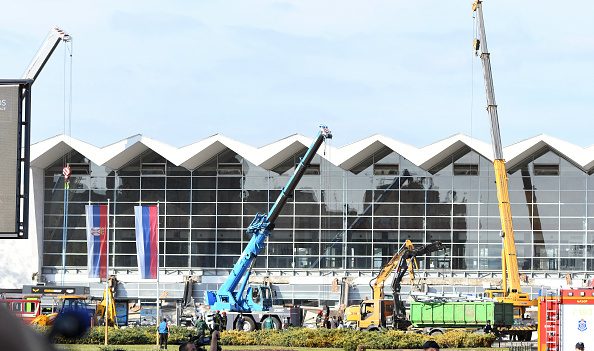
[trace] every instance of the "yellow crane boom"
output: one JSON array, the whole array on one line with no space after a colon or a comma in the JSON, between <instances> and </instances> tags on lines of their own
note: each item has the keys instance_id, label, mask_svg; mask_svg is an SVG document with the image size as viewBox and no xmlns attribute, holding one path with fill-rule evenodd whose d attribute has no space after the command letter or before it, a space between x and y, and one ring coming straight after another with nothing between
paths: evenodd
<instances>
[{"instance_id":1,"label":"yellow crane boom","mask_svg":"<svg viewBox=\"0 0 594 351\"><path fill-rule=\"evenodd\" d=\"M493 82L490 59L486 39L481 0L473 2L473 12L477 14L478 28L478 38L473 42L477 55L480 53L484 76L487 104L487 110L490 116L492 144L494 155L494 168L498 202L501 224L503 241L502 260L502 290L486 290L487 295L500 301L513 303L516 308L516 317L522 317L526 306L536 305L536 300L530 300L529 294L522 293L521 289L511 209L509 200L508 181L507 173L503 154Z\"/></svg>"}]
</instances>

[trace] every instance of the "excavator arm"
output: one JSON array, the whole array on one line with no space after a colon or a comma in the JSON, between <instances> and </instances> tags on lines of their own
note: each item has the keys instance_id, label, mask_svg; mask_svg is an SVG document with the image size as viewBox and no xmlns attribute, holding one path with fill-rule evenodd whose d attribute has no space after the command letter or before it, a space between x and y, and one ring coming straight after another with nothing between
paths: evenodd
<instances>
[{"instance_id":1,"label":"excavator arm","mask_svg":"<svg viewBox=\"0 0 594 351\"><path fill-rule=\"evenodd\" d=\"M407 270L414 280L414 269L418 267L416 257L421 256L425 256L431 253L441 250L445 248L439 240L432 243L415 249L415 248L406 249L400 256L395 275L391 285L393 291L395 322L399 321L404 319L406 313L404 304L400 297L401 283Z\"/></svg>"},{"instance_id":2,"label":"excavator arm","mask_svg":"<svg viewBox=\"0 0 594 351\"><path fill-rule=\"evenodd\" d=\"M370 281L370 287L371 287L373 296L371 297L375 300L379 300L385 298L384 292L384 288L385 282L393 271L400 265L401 259L406 252L409 252L414 249L414 246L410 240L406 240L402 246L382 268L376 277Z\"/></svg>"}]
</instances>

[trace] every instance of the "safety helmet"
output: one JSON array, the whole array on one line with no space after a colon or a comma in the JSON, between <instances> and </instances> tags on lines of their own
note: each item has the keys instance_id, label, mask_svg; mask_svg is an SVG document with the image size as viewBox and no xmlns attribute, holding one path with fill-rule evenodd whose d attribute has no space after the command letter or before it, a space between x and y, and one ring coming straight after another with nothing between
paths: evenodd
<instances>
[{"instance_id":1,"label":"safety helmet","mask_svg":"<svg viewBox=\"0 0 594 351\"><path fill-rule=\"evenodd\" d=\"M226 312L224 311L223 310L222 315L226 315Z\"/></svg>"}]
</instances>

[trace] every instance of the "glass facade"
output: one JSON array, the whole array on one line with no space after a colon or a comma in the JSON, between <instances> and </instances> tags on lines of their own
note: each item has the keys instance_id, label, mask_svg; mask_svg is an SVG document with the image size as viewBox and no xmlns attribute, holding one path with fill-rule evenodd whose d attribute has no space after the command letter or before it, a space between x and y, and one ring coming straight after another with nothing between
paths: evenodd
<instances>
[{"instance_id":1,"label":"glass facade","mask_svg":"<svg viewBox=\"0 0 594 351\"><path fill-rule=\"evenodd\" d=\"M408 238L416 245L441 240L447 248L420 261L421 269L447 271L501 272L501 248L500 223L492 163L467 147L447 158L431 169L425 170L385 147L350 170L345 170L317 157L284 208L266 247L257 260L253 269L271 271L377 271ZM191 170L176 166L153 151L147 151L116 171L90 163L76 151L67 157L74 166L68 193L67 250L66 269L86 269L85 204L110 202L110 270L136 271L136 264L133 206L140 204L159 204L160 246L160 267L166 270L190 272L200 270L214 274L219 270L230 270L249 238L244 231L256 213L268 210L289 178L300 155L295 155L271 170L260 168L230 150L226 150L198 168ZM509 170L509 185L519 265L521 272L573 272L594 271L594 178L547 148ZM64 213L63 159L44 169L44 202L43 267L47 270L61 269L62 263L62 237Z\"/></svg>"}]
</instances>

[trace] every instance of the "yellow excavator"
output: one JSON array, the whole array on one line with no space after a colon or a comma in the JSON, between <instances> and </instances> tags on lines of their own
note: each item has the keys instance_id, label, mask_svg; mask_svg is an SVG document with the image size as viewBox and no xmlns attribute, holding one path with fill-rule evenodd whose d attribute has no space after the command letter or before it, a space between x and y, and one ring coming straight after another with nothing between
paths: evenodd
<instances>
[{"instance_id":1,"label":"yellow excavator","mask_svg":"<svg viewBox=\"0 0 594 351\"><path fill-rule=\"evenodd\" d=\"M49 314L41 314L31 321L31 325L49 326L53 324L60 311L67 310L80 309L89 310L87 301L90 298L86 295L61 295L57 297L59 308L58 310ZM102 324L106 322L111 326L117 326L115 302L113 295L113 281L110 277L110 287L105 289L102 301L97 304L94 314L91 312L89 315L91 325Z\"/></svg>"},{"instance_id":2,"label":"yellow excavator","mask_svg":"<svg viewBox=\"0 0 594 351\"><path fill-rule=\"evenodd\" d=\"M518 325L514 327L518 330L516 334L519 339L530 340L532 332L537 329L525 318L527 306L537 306L537 299L531 299L529 294L522 292L521 288L511 210L509 199L507 171L503 154L493 82L491 69L490 56L487 45L481 0L477 0L473 4L472 8L476 16L478 28L478 38L473 39L475 52L481 58L484 76L487 104L487 110L490 116L492 144L494 156L494 168L498 202L502 231L503 244L502 255L502 284L500 289L489 289L484 292L486 296L499 302L510 303L514 305L514 316Z\"/></svg>"},{"instance_id":3,"label":"yellow excavator","mask_svg":"<svg viewBox=\"0 0 594 351\"><path fill-rule=\"evenodd\" d=\"M360 305L353 305L346 308L345 313L345 323L350 326L360 330L379 330L380 328L399 329L406 329L410 324L406 318L406 313L404 303L400 298L401 282L405 274L409 272L412 281L414 281L414 269L418 268L416 257L425 255L439 250L443 248L442 243L437 241L416 249L409 239L402 246L382 268L377 276L369 282L372 290L372 299L363 300ZM384 288L385 282L394 270L396 270L392 283L393 295L393 299L385 299Z\"/></svg>"}]
</instances>

